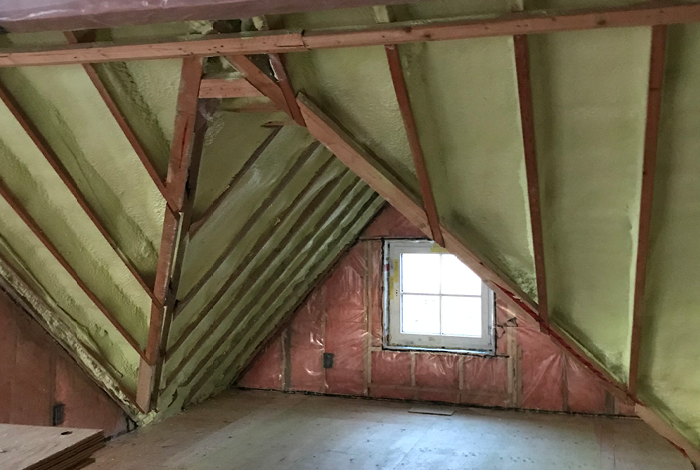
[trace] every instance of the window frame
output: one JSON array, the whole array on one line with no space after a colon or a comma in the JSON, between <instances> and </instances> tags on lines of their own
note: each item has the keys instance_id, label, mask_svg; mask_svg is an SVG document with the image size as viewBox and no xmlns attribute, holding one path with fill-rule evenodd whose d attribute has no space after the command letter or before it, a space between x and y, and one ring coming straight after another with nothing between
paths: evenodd
<instances>
[{"instance_id":1,"label":"window frame","mask_svg":"<svg viewBox=\"0 0 700 470\"><path fill-rule=\"evenodd\" d=\"M401 297L400 263L401 255L405 253L432 253L449 254L449 252L430 240L424 239L388 239L383 242L384 288L384 303L383 340L385 349L411 349L444 351L490 355L495 353L494 321L495 317L495 293L482 281L481 299L482 303L482 337L406 334L401 332Z\"/></svg>"}]
</instances>

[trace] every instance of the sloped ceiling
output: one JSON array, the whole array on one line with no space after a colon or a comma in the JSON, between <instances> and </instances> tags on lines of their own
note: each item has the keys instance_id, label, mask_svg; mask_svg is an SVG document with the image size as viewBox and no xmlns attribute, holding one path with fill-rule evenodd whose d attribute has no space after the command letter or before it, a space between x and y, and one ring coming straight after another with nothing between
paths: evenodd
<instances>
[{"instance_id":1,"label":"sloped ceiling","mask_svg":"<svg viewBox=\"0 0 700 470\"><path fill-rule=\"evenodd\" d=\"M509 35L463 39L402 44L397 48L442 230L467 243L508 282L530 306L538 300L536 259L543 255L549 321L624 390L629 380L635 311L642 314L638 383L632 392L696 445L700 444L700 376L692 368L700 352L696 338L700 296L694 287L700 251L695 237L700 220L696 163L700 140L698 131L700 26L693 24L668 26L649 243L640 249L640 212L647 122L652 26L609 28L603 16L591 29L527 36L534 135L523 135L514 38ZM264 98L225 99L208 119L196 194L189 213L194 223L183 240L180 284L166 335L158 410L175 409L225 386L383 202L287 115L275 111ZM2 180L97 297L143 348L147 340L151 302L118 255L128 258L148 286L157 275L164 201L80 66L0 68L0 79L47 141L119 247L113 250L75 202L8 110L1 107ZM337 28L352 32L380 21L418 21L399 31L406 35L436 19L491 17L520 9L617 7L630 2L578 1L489 2L458 0L414 3L384 10L369 8L283 15L276 26L303 33L290 34L285 66L293 89L334 119L353 141L311 133L332 148L352 148L353 158L369 154L379 162L372 168L405 190L404 199L422 207L424 193L382 39L375 45L305 49L318 29ZM131 393L136 393L140 358L8 205L0 201L4 259L34 286ZM176 127L180 59L96 65L96 72L141 141L160 179L165 179ZM97 39L117 40L212 32L206 23L98 31ZM532 193L525 158L530 138L534 138L543 233L531 228ZM61 35L4 36L15 44L50 46L63 43ZM648 260L643 306L634 304L639 256ZM234 71L224 59L209 59L204 72L231 75ZM152 54L187 56L186 48L164 46ZM261 92L271 76L265 55L255 59L264 71ZM256 37L254 22L245 20L246 40ZM384 183L362 174L375 190ZM199 54L225 54L213 48ZM251 71L239 70L252 83ZM541 236L543 253L535 252Z\"/></svg>"}]
</instances>

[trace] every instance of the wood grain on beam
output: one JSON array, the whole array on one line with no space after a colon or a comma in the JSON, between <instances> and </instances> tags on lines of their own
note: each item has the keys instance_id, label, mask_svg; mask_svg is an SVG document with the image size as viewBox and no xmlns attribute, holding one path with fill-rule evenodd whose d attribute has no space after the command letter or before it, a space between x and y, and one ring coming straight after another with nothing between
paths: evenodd
<instances>
[{"instance_id":1,"label":"wood grain on beam","mask_svg":"<svg viewBox=\"0 0 700 470\"><path fill-rule=\"evenodd\" d=\"M286 70L284 58L282 55L276 53L272 53L268 55L271 66L283 95L290 115L298 125L305 127L305 122L297 103L296 102L295 94L288 76Z\"/></svg>"},{"instance_id":2,"label":"wood grain on beam","mask_svg":"<svg viewBox=\"0 0 700 470\"><path fill-rule=\"evenodd\" d=\"M320 141L356 174L415 225L428 236L431 234L426 213L422 206L404 185L382 167L380 163L306 97L300 93L297 99L301 110L310 133ZM537 309L536 304L511 280L493 264L466 244L442 225L441 229L445 242L445 248L458 257L480 277L485 281L489 281L512 293L533 309Z\"/></svg>"},{"instance_id":3,"label":"wood grain on beam","mask_svg":"<svg viewBox=\"0 0 700 470\"><path fill-rule=\"evenodd\" d=\"M412 110L398 50L395 45L385 46L390 71L399 107L413 158L414 165L419 183L425 211L433 240L444 248L445 244L440 225L440 221L419 137L414 115Z\"/></svg>"},{"instance_id":4,"label":"wood grain on beam","mask_svg":"<svg viewBox=\"0 0 700 470\"><path fill-rule=\"evenodd\" d=\"M278 84L266 74L254 63L250 59L244 55L232 55L226 57L237 70L245 76L246 80L263 94L269 98L275 106L291 115L292 115L286 99L282 90Z\"/></svg>"},{"instance_id":5,"label":"wood grain on beam","mask_svg":"<svg viewBox=\"0 0 700 470\"><path fill-rule=\"evenodd\" d=\"M175 213L166 208L154 292L161 302L162 308L152 307L146 354L147 359L140 364L137 391L137 402L141 408L148 410L155 406L173 309L177 294L184 251L183 247L188 232L204 143L208 123L206 113L210 111L204 106L198 106L198 98L202 72L202 60L197 57L183 60L175 121L175 128L168 169L167 188L177 205L179 212Z\"/></svg>"},{"instance_id":6,"label":"wood grain on beam","mask_svg":"<svg viewBox=\"0 0 700 470\"><path fill-rule=\"evenodd\" d=\"M239 181L256 162L279 133L282 128L278 127L273 129L267 137L263 141L253 152L229 183L224 191L210 204L201 217L191 224L189 234L192 239L204 225L223 202L237 186Z\"/></svg>"},{"instance_id":7,"label":"wood grain on beam","mask_svg":"<svg viewBox=\"0 0 700 470\"><path fill-rule=\"evenodd\" d=\"M145 355L141 347L133 336L120 324L118 320L84 282L70 264L27 211L1 180L0 182L0 195L23 221L33 233L49 251L73 279L80 288L118 331L143 359Z\"/></svg>"},{"instance_id":8,"label":"wood grain on beam","mask_svg":"<svg viewBox=\"0 0 700 470\"><path fill-rule=\"evenodd\" d=\"M303 117L296 102L295 94L287 74L283 55L276 53L269 53L268 57L272 70L285 99L289 113L293 120L300 126L306 126ZM257 18L260 24L260 31L267 31L277 29L282 29L284 25L282 18L278 15L270 15Z\"/></svg>"},{"instance_id":9,"label":"wood grain on beam","mask_svg":"<svg viewBox=\"0 0 700 470\"><path fill-rule=\"evenodd\" d=\"M629 377L628 386L631 394L636 396L641 342L642 325L644 313L646 275L649 249L655 172L664 70L666 41L666 26L655 26L652 31L651 49L644 150L641 191L637 254L636 264L631 342Z\"/></svg>"},{"instance_id":10,"label":"wood grain on beam","mask_svg":"<svg viewBox=\"0 0 700 470\"><path fill-rule=\"evenodd\" d=\"M91 81L128 141L149 175L160 192L172 209L175 210L173 202L169 197L164 184L152 163L138 137L128 122L123 115L99 76L95 68L92 64L83 64L84 69ZM70 44L79 44L80 42L73 32L64 32L65 36Z\"/></svg>"},{"instance_id":11,"label":"wood grain on beam","mask_svg":"<svg viewBox=\"0 0 700 470\"><path fill-rule=\"evenodd\" d=\"M134 265L118 246L97 215L92 209L80 191L75 181L44 137L21 108L15 99L4 86L0 83L0 98L11 113L73 196L81 208L131 273L153 302L158 302L151 288L145 281Z\"/></svg>"},{"instance_id":12,"label":"wood grain on beam","mask_svg":"<svg viewBox=\"0 0 700 470\"><path fill-rule=\"evenodd\" d=\"M397 44L415 42L545 33L606 28L682 24L700 22L700 3L669 3L663 6L650 2L627 6L557 12L547 11L515 12L489 18L394 23L334 30L284 31L218 35L186 40L173 38L139 43L101 43L36 47L0 51L0 67L86 63L113 61L234 55L297 52L315 49Z\"/></svg>"},{"instance_id":13,"label":"wood grain on beam","mask_svg":"<svg viewBox=\"0 0 700 470\"><path fill-rule=\"evenodd\" d=\"M230 79L218 78L207 78L202 80L199 93L199 98L226 98L249 97L260 97L264 96L262 93L243 78Z\"/></svg>"},{"instance_id":14,"label":"wood grain on beam","mask_svg":"<svg viewBox=\"0 0 700 470\"><path fill-rule=\"evenodd\" d=\"M543 233L535 138L535 133L530 71L528 43L526 35L515 35L514 40L514 48L523 143L532 236L537 287L538 313L545 325L549 325L547 288L546 279Z\"/></svg>"}]
</instances>

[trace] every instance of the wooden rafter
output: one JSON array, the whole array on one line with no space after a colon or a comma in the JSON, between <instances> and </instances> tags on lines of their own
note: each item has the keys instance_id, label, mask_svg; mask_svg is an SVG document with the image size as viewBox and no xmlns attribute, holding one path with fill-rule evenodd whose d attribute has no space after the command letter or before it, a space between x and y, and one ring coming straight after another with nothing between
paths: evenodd
<instances>
[{"instance_id":1,"label":"wooden rafter","mask_svg":"<svg viewBox=\"0 0 700 470\"><path fill-rule=\"evenodd\" d=\"M175 122L175 128L171 151L166 188L177 205L177 212L173 212L166 208L165 218L154 291L157 297L161 300L162 308L152 308L146 352L147 360L142 361L139 373L137 392L137 404L148 412L155 404L160 378L173 308L176 299L184 251L183 247L189 228L200 163L208 121L204 113L209 111L202 106L198 106L198 98L202 72L202 60L198 58L188 58L183 61Z\"/></svg>"},{"instance_id":2,"label":"wooden rafter","mask_svg":"<svg viewBox=\"0 0 700 470\"><path fill-rule=\"evenodd\" d=\"M0 83L0 99L14 117L73 196L83 211L111 247L144 290L149 296L153 302L158 302L151 288L145 281L132 262L124 254L80 191L75 181L39 130L25 113L12 95L4 86Z\"/></svg>"},{"instance_id":3,"label":"wooden rafter","mask_svg":"<svg viewBox=\"0 0 700 470\"><path fill-rule=\"evenodd\" d=\"M248 81L243 78L228 79L224 78L206 78L201 81L199 94L199 98L229 98L252 97L260 97L264 96L260 91L251 85Z\"/></svg>"},{"instance_id":4,"label":"wooden rafter","mask_svg":"<svg viewBox=\"0 0 700 470\"><path fill-rule=\"evenodd\" d=\"M356 174L415 225L427 235L431 235L426 212L421 205L401 182L384 169L382 165L359 144L327 116L306 97L301 93L296 97L310 133L320 141ZM521 288L484 257L455 236L442 224L441 229L445 243L445 248L458 257L480 277L485 281L490 282L515 295L532 308L536 308L536 304L523 292Z\"/></svg>"},{"instance_id":5,"label":"wooden rafter","mask_svg":"<svg viewBox=\"0 0 700 470\"><path fill-rule=\"evenodd\" d=\"M245 257L215 294L210 297L207 303L199 312L195 320L190 323L177 340L168 350L168 357L172 356L201 322L206 317L229 290L246 268L274 234L275 230L289 217L303 196L311 187L320 176L322 172L318 171L302 192L293 200L291 204L274 218L275 222L259 237L253 248L249 249ZM239 245L250 232L250 231L270 209L274 202L286 188L295 175L306 162L320 144L315 142L306 149L304 153L291 169L284 176L270 193L232 238L232 241L219 259L226 259L234 248ZM330 159L320 168L325 170L332 160ZM221 314L219 321L223 321L225 314ZM202 280L207 281L210 277L203 277ZM179 307L178 312L183 311ZM294 229L288 232L293 233ZM183 307L187 304L183 302ZM199 349L196 345L194 349Z\"/></svg>"},{"instance_id":6,"label":"wooden rafter","mask_svg":"<svg viewBox=\"0 0 700 470\"><path fill-rule=\"evenodd\" d=\"M306 126L303 117L296 102L295 94L288 76L283 55L276 53L269 53L268 57L272 71L274 73L287 105L288 112L294 121L301 126ZM280 16L276 15L269 15L267 16L259 17L260 27L260 31L266 31L283 28L283 22Z\"/></svg>"},{"instance_id":7,"label":"wooden rafter","mask_svg":"<svg viewBox=\"0 0 700 470\"><path fill-rule=\"evenodd\" d=\"M649 248L656 159L661 108L662 88L664 71L666 40L666 26L655 26L652 31L649 80L642 178L636 266L635 279L629 374L628 386L631 394L636 396L645 297L646 275Z\"/></svg>"},{"instance_id":8,"label":"wooden rafter","mask_svg":"<svg viewBox=\"0 0 700 470\"><path fill-rule=\"evenodd\" d=\"M123 115L99 76L95 68L92 64L83 64L84 69L99 94L120 128L149 175L160 192L172 209L175 210L173 202L169 197L164 184L152 163L138 137L128 122ZM65 36L70 44L78 44L81 43L73 32L64 32Z\"/></svg>"},{"instance_id":9,"label":"wooden rafter","mask_svg":"<svg viewBox=\"0 0 700 470\"><path fill-rule=\"evenodd\" d=\"M244 55L232 55L226 57L237 70L245 77L248 82L271 100L274 105L292 115L288 105L287 100L282 90L278 84L266 74L254 63L250 59Z\"/></svg>"},{"instance_id":10,"label":"wooden rafter","mask_svg":"<svg viewBox=\"0 0 700 470\"><path fill-rule=\"evenodd\" d=\"M539 315L545 325L549 325L547 288L546 281L543 233L535 138L535 133L528 47L527 36L517 34L514 38L514 49L521 121L529 204L535 266Z\"/></svg>"},{"instance_id":11,"label":"wooden rafter","mask_svg":"<svg viewBox=\"0 0 700 470\"><path fill-rule=\"evenodd\" d=\"M223 202L236 187L241 178L255 163L278 134L281 128L277 127L270 132L270 133L254 151L245 163L232 179L225 189L204 212L201 217L191 224L189 234L192 239L204 225Z\"/></svg>"},{"instance_id":12,"label":"wooden rafter","mask_svg":"<svg viewBox=\"0 0 700 470\"><path fill-rule=\"evenodd\" d=\"M337 30L282 31L238 34L224 34L187 40L171 39L139 43L97 43L60 46L55 45L0 51L0 67L86 63L113 61L234 55L297 52L315 49L396 44L412 42L447 40L481 37L507 36L593 29L693 23L700 21L700 3L670 3L660 6L652 2L626 6L556 12L546 11L515 12L487 18L425 22L404 22L373 26L366 26Z\"/></svg>"},{"instance_id":13,"label":"wooden rafter","mask_svg":"<svg viewBox=\"0 0 700 470\"><path fill-rule=\"evenodd\" d=\"M433 240L441 246L445 246L438 213L419 137L414 115L412 111L410 101L397 46L393 45L385 46L390 71L399 107L402 117L413 159L414 165L418 179L425 211Z\"/></svg>"},{"instance_id":14,"label":"wooden rafter","mask_svg":"<svg viewBox=\"0 0 700 470\"><path fill-rule=\"evenodd\" d=\"M48 237L36 221L31 216L1 180L0 183L0 195L23 221L33 233L68 273L80 288L118 331L144 360L145 354L138 342L120 323L118 320L85 283L58 249Z\"/></svg>"},{"instance_id":15,"label":"wooden rafter","mask_svg":"<svg viewBox=\"0 0 700 470\"><path fill-rule=\"evenodd\" d=\"M295 122L301 126L305 126L305 122L300 110L296 102L295 94L287 74L285 64L284 57L281 55L276 53L272 53L268 55L271 66L283 95L287 106L288 112Z\"/></svg>"}]
</instances>

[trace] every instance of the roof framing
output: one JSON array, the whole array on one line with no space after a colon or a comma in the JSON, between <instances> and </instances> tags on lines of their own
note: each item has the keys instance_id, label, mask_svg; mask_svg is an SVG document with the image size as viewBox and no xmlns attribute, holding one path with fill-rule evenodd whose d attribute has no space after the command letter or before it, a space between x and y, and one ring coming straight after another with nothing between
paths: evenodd
<instances>
[{"instance_id":1,"label":"roof framing","mask_svg":"<svg viewBox=\"0 0 700 470\"><path fill-rule=\"evenodd\" d=\"M526 35L515 35L514 40L514 50L522 132L529 205L537 287L538 313L545 326L549 324L543 233L538 175L532 95L530 75L529 52Z\"/></svg>"},{"instance_id":2,"label":"roof framing","mask_svg":"<svg viewBox=\"0 0 700 470\"><path fill-rule=\"evenodd\" d=\"M643 163L637 249L631 342L629 375L628 386L631 394L636 395L641 343L642 324L644 309L647 264L648 260L656 162L664 69L667 29L664 25L652 28L650 63Z\"/></svg>"},{"instance_id":3,"label":"roof framing","mask_svg":"<svg viewBox=\"0 0 700 470\"><path fill-rule=\"evenodd\" d=\"M134 265L122 251L91 207L79 189L75 181L44 137L34 124L24 112L10 92L0 82L0 99L5 105L29 137L63 183L73 196L83 211L141 286L154 303L159 303L151 288L145 281Z\"/></svg>"},{"instance_id":4,"label":"roof framing","mask_svg":"<svg viewBox=\"0 0 700 470\"><path fill-rule=\"evenodd\" d=\"M165 199L171 209L176 210L175 204L169 196L164 184L152 163L146 151L135 132L133 130L100 78L95 68L92 64L82 64L85 71L128 141L161 194ZM73 32L65 32L64 34L70 44L78 44L81 42Z\"/></svg>"},{"instance_id":5,"label":"roof framing","mask_svg":"<svg viewBox=\"0 0 700 470\"><path fill-rule=\"evenodd\" d=\"M84 282L70 264L27 211L6 186L4 182L0 181L0 195L23 221L39 240L61 265L80 288L133 348L141 356L142 360L146 357L144 352L138 342L128 330L122 326L118 320L111 312Z\"/></svg>"},{"instance_id":6,"label":"roof framing","mask_svg":"<svg viewBox=\"0 0 700 470\"><path fill-rule=\"evenodd\" d=\"M422 205L401 182L394 177L352 137L343 130L304 95L300 93L297 100L310 132L330 150L349 168L415 225L428 236L431 234L427 215ZM459 258L486 282L494 284L516 296L531 308L537 309L536 304L521 288L492 263L449 231L445 226L441 224L441 231L444 237L445 248Z\"/></svg>"},{"instance_id":7,"label":"roof framing","mask_svg":"<svg viewBox=\"0 0 700 470\"><path fill-rule=\"evenodd\" d=\"M155 407L172 314L177 294L184 251L183 247L189 228L205 135L208 125L207 116L198 99L202 74L202 58L188 58L183 61L175 122L175 127L170 156L166 188L177 205L177 213L166 207L154 292L161 302L162 307L152 306L146 355L139 368L137 391L137 405L146 412Z\"/></svg>"},{"instance_id":8,"label":"roof framing","mask_svg":"<svg viewBox=\"0 0 700 470\"><path fill-rule=\"evenodd\" d=\"M385 50L397 100L404 124L421 192L424 208L433 240L441 246L445 248L445 243L440 225L439 217L419 137L415 118L412 110L397 45L386 45Z\"/></svg>"},{"instance_id":9,"label":"roof framing","mask_svg":"<svg viewBox=\"0 0 700 470\"><path fill-rule=\"evenodd\" d=\"M544 11L514 12L487 18L425 22L406 22L337 29L263 32L211 35L196 39L172 38L146 42L131 42L87 43L6 50L0 53L0 67L107 62L112 61L253 54L283 53L315 49L397 44L415 42L546 33L554 32L619 27L648 26L700 22L700 3L673 3L661 5L654 3L644 3L622 7L576 10L560 12Z\"/></svg>"}]
</instances>

